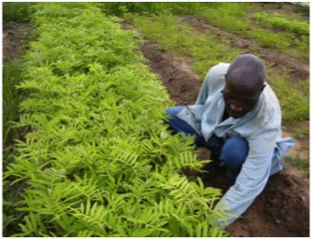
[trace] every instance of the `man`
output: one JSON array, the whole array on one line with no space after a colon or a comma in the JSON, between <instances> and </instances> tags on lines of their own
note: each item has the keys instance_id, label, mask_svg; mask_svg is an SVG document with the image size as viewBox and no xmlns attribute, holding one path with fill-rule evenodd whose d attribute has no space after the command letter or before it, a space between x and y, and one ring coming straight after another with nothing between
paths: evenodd
<instances>
[{"instance_id":1,"label":"man","mask_svg":"<svg viewBox=\"0 0 312 240\"><path fill-rule=\"evenodd\" d=\"M170 127L177 132L183 132L188 135L195 135L195 143L199 146L208 148L211 152L211 157L214 161L218 161L227 167L227 175L235 184L229 189L216 206L216 210L226 207L234 216L228 216L226 221L216 217L210 224L216 224L224 228L238 218L252 203L264 188L270 175L282 170L284 162L283 155L295 144L292 138L282 138L281 131L281 112L278 100L272 89L265 81L265 68L261 60L252 54L238 56L231 64L221 63L211 68L206 77L201 89L195 105L173 107L168 109Z\"/></svg>"}]
</instances>

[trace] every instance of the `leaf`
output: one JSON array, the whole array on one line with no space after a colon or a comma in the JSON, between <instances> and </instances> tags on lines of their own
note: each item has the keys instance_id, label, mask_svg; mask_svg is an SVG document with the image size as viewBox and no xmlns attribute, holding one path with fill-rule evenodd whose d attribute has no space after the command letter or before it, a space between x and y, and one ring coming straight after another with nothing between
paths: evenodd
<instances>
[{"instance_id":1,"label":"leaf","mask_svg":"<svg viewBox=\"0 0 312 240\"><path fill-rule=\"evenodd\" d=\"M201 232L202 234L202 224L200 223L198 223L196 229L196 237L201 237L202 236Z\"/></svg>"},{"instance_id":2,"label":"leaf","mask_svg":"<svg viewBox=\"0 0 312 240\"><path fill-rule=\"evenodd\" d=\"M91 209L91 205L89 200L88 199L87 204L85 210L85 214L88 215L90 215Z\"/></svg>"}]
</instances>

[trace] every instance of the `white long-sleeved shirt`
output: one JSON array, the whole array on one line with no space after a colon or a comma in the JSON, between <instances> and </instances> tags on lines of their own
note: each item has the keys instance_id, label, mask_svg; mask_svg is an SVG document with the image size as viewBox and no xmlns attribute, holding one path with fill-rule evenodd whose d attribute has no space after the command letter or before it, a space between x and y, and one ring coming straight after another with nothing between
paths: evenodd
<instances>
[{"instance_id":1,"label":"white long-sleeved shirt","mask_svg":"<svg viewBox=\"0 0 312 240\"><path fill-rule=\"evenodd\" d=\"M216 210L225 207L235 216L227 216L225 221L218 218L215 219L216 223L224 228L237 219L252 203L255 199L263 190L267 182L270 175L282 170L284 163L283 156L294 144L293 138L282 138L281 129L281 112L278 100L272 89L267 83L255 107L247 114L241 118L235 119L230 117L222 122L222 117L225 107L222 91L225 85L225 75L229 66L227 63L221 63L209 69L196 102L194 105L184 107L177 116L185 121L196 130L198 134L202 135L207 142L214 132L216 136L226 139L235 136L239 136L245 138L249 145L249 153L236 180L234 185L229 189L216 206Z\"/></svg>"}]
</instances>

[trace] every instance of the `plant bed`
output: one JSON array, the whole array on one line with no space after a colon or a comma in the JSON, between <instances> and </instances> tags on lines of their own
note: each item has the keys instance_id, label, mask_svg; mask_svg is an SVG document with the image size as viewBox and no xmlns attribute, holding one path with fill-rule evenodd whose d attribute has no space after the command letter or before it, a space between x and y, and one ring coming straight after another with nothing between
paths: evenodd
<instances>
[{"instance_id":1,"label":"plant bed","mask_svg":"<svg viewBox=\"0 0 312 240\"><path fill-rule=\"evenodd\" d=\"M39 11L33 16L37 26L38 41L32 42L30 50L23 59L23 81L17 88L29 92L29 97L20 104L21 117L14 127L30 127L31 131L26 134L25 141L19 141L15 146L18 152L16 160L7 167L8 171L4 172L4 179L9 180L12 187L21 182L25 183L24 188L19 192L20 200L16 203L18 211L23 212L23 218L15 222L19 227L11 236L20 237L24 236L37 237L47 236L78 237L98 236L103 237L138 237L227 236L218 226L208 226L214 214L223 215L227 212L215 212L212 207L221 194L218 189L204 187L201 179L188 178L181 173L187 167L198 171L207 160L198 161L194 152L193 139L182 135L170 135L167 129L165 110L171 103L165 90L155 75L149 72L144 59L137 49L139 43L134 41L134 32L122 30L117 19L107 17L93 4L46 3L37 5Z\"/></svg>"}]
</instances>

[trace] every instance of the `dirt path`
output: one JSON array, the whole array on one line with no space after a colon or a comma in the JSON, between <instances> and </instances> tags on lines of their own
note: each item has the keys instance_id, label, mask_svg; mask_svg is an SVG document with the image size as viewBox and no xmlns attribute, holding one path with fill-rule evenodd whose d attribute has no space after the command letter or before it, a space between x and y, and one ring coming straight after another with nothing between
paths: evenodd
<instances>
[{"instance_id":1,"label":"dirt path","mask_svg":"<svg viewBox=\"0 0 312 240\"><path fill-rule=\"evenodd\" d=\"M243 216L238 220L229 226L227 229L233 237L243 236L272 237L290 237L309 236L309 185L308 181L299 176L293 175L285 171L283 171L271 177L265 189ZM144 55L149 61L151 71L159 74L165 86L166 86L171 99L176 102L176 105L182 105L193 104L199 92L202 82L192 69L191 60L179 59L173 58L163 53L158 49L157 45L146 42L141 48ZM211 180L205 183L206 186L211 186L222 189L224 193L232 185L225 175L225 171L221 171ZM202 149L198 149L199 159L205 159L209 158L209 151Z\"/></svg>"}]
</instances>

